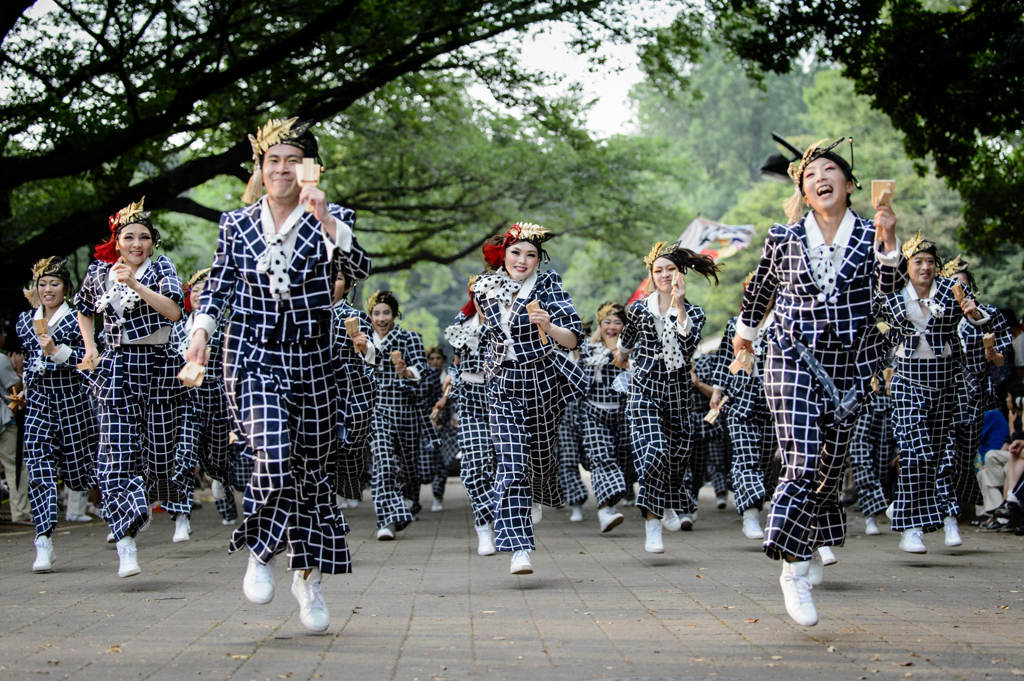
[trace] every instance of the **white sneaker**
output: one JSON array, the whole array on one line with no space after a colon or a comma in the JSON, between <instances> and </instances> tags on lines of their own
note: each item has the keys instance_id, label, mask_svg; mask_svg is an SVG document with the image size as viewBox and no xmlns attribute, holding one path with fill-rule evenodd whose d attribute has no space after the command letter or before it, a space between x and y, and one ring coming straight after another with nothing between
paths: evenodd
<instances>
[{"instance_id":1,"label":"white sneaker","mask_svg":"<svg viewBox=\"0 0 1024 681\"><path fill-rule=\"evenodd\" d=\"M347 500L348 504L348 508L354 509L358 507L360 503L360 500L356 499L349 499Z\"/></svg>"},{"instance_id":2,"label":"white sneaker","mask_svg":"<svg viewBox=\"0 0 1024 681\"><path fill-rule=\"evenodd\" d=\"M622 523L625 520L623 514L617 512L614 506L607 506L598 510L598 517L600 524L601 532L605 533L610 531Z\"/></svg>"},{"instance_id":3,"label":"white sneaker","mask_svg":"<svg viewBox=\"0 0 1024 681\"><path fill-rule=\"evenodd\" d=\"M493 555L496 551L493 527L489 524L475 528L478 536L478 547L477 551L478 555L483 556Z\"/></svg>"},{"instance_id":4,"label":"white sneaker","mask_svg":"<svg viewBox=\"0 0 1024 681\"><path fill-rule=\"evenodd\" d=\"M645 543L645 550L650 553L664 553L664 546L662 536L662 530L663 520L655 519L647 519L645 522L646 538Z\"/></svg>"},{"instance_id":5,"label":"white sneaker","mask_svg":"<svg viewBox=\"0 0 1024 681\"><path fill-rule=\"evenodd\" d=\"M543 514L543 508L541 504L533 503L531 511L532 519L532 523L535 525L539 524L542 520Z\"/></svg>"},{"instance_id":6,"label":"white sneaker","mask_svg":"<svg viewBox=\"0 0 1024 681\"><path fill-rule=\"evenodd\" d=\"M189 541L191 531L189 517L183 513L178 513L175 519L175 531L173 537L172 542L177 543L187 541Z\"/></svg>"},{"instance_id":7,"label":"white sneaker","mask_svg":"<svg viewBox=\"0 0 1024 681\"><path fill-rule=\"evenodd\" d=\"M214 479L211 484L211 489L212 495L215 500L223 500L227 498L227 493L226 489L222 483Z\"/></svg>"},{"instance_id":8,"label":"white sneaker","mask_svg":"<svg viewBox=\"0 0 1024 681\"><path fill-rule=\"evenodd\" d=\"M71 522L90 522L94 519L88 515L68 514L66 512L65 517L66 521Z\"/></svg>"},{"instance_id":9,"label":"white sneaker","mask_svg":"<svg viewBox=\"0 0 1024 681\"><path fill-rule=\"evenodd\" d=\"M894 503L892 503L886 508L885 513L885 515L891 520L893 519L894 507Z\"/></svg>"},{"instance_id":10,"label":"white sneaker","mask_svg":"<svg viewBox=\"0 0 1024 681\"><path fill-rule=\"evenodd\" d=\"M376 537L378 541L391 541L395 539L395 526L393 523L377 530Z\"/></svg>"},{"instance_id":11,"label":"white sneaker","mask_svg":"<svg viewBox=\"0 0 1024 681\"><path fill-rule=\"evenodd\" d=\"M519 550L514 552L511 560L510 573L514 575L525 575L533 573L532 565L529 556L528 550Z\"/></svg>"},{"instance_id":12,"label":"white sneaker","mask_svg":"<svg viewBox=\"0 0 1024 681\"><path fill-rule=\"evenodd\" d=\"M819 620L811 595L812 585L808 577L810 566L808 561L793 562L783 561L783 567L780 581L788 614L798 624L805 626L815 626Z\"/></svg>"},{"instance_id":13,"label":"white sneaker","mask_svg":"<svg viewBox=\"0 0 1024 681\"><path fill-rule=\"evenodd\" d=\"M571 505L572 513L570 519L571 522L582 522L584 518L582 505Z\"/></svg>"},{"instance_id":14,"label":"white sneaker","mask_svg":"<svg viewBox=\"0 0 1024 681\"><path fill-rule=\"evenodd\" d=\"M273 569L274 561L273 557L268 564L261 563L254 554L250 553L247 570L243 580L243 593L249 601L258 604L266 604L272 601L274 596L275 584Z\"/></svg>"},{"instance_id":15,"label":"white sneaker","mask_svg":"<svg viewBox=\"0 0 1024 681\"><path fill-rule=\"evenodd\" d=\"M865 520L866 531L866 535L872 536L881 534L881 530L880 530L874 517L867 517Z\"/></svg>"},{"instance_id":16,"label":"white sneaker","mask_svg":"<svg viewBox=\"0 0 1024 681\"><path fill-rule=\"evenodd\" d=\"M142 573L137 561L137 549L134 537L127 536L116 542L117 550L120 562L118 573L119 577L125 578Z\"/></svg>"},{"instance_id":17,"label":"white sneaker","mask_svg":"<svg viewBox=\"0 0 1024 681\"><path fill-rule=\"evenodd\" d=\"M680 518L676 511L671 509L665 509L663 516L660 521L663 528L673 532L679 531L681 524Z\"/></svg>"},{"instance_id":18,"label":"white sneaker","mask_svg":"<svg viewBox=\"0 0 1024 681\"><path fill-rule=\"evenodd\" d=\"M749 539L764 539L764 533L759 523L759 510L755 507L747 508L743 513L743 521L742 530L744 535Z\"/></svg>"},{"instance_id":19,"label":"white sneaker","mask_svg":"<svg viewBox=\"0 0 1024 681\"><path fill-rule=\"evenodd\" d=\"M330 624L330 615L322 594L322 576L319 568L312 568L308 578L303 578L304 570L298 570L294 572L291 590L299 605L300 609L299 614L301 623L308 629L315 632L326 631Z\"/></svg>"},{"instance_id":20,"label":"white sneaker","mask_svg":"<svg viewBox=\"0 0 1024 681\"><path fill-rule=\"evenodd\" d=\"M443 511L443 503L441 498L435 496L433 502L431 509L431 512L438 512Z\"/></svg>"},{"instance_id":21,"label":"white sneaker","mask_svg":"<svg viewBox=\"0 0 1024 681\"><path fill-rule=\"evenodd\" d=\"M722 495L717 497L717 510L723 510L727 508L727 495Z\"/></svg>"},{"instance_id":22,"label":"white sneaker","mask_svg":"<svg viewBox=\"0 0 1024 681\"><path fill-rule=\"evenodd\" d=\"M956 517L949 516L944 519L945 539L945 546L950 547L954 547L962 545L962 541L958 529L958 522Z\"/></svg>"},{"instance_id":23,"label":"white sneaker","mask_svg":"<svg viewBox=\"0 0 1024 681\"><path fill-rule=\"evenodd\" d=\"M695 512L691 514L680 514L679 517L680 529L683 531L691 531L695 522L697 521L698 513Z\"/></svg>"},{"instance_id":24,"label":"white sneaker","mask_svg":"<svg viewBox=\"0 0 1024 681\"><path fill-rule=\"evenodd\" d=\"M345 509L349 508L348 500L339 495L336 495L336 504L339 509Z\"/></svg>"},{"instance_id":25,"label":"white sneaker","mask_svg":"<svg viewBox=\"0 0 1024 681\"><path fill-rule=\"evenodd\" d=\"M817 552L815 552L809 562L808 574L807 576L809 581L812 586L820 586L823 582L824 570L824 566Z\"/></svg>"},{"instance_id":26,"label":"white sneaker","mask_svg":"<svg viewBox=\"0 0 1024 681\"><path fill-rule=\"evenodd\" d=\"M232 526L237 524L237 520L227 519L222 519L221 522L223 526Z\"/></svg>"},{"instance_id":27,"label":"white sneaker","mask_svg":"<svg viewBox=\"0 0 1024 681\"><path fill-rule=\"evenodd\" d=\"M116 541L113 532L109 532L106 538L106 543L112 548L116 548Z\"/></svg>"},{"instance_id":28,"label":"white sneaker","mask_svg":"<svg viewBox=\"0 0 1024 681\"><path fill-rule=\"evenodd\" d=\"M823 566L827 566L835 564L838 562L834 553L830 547L823 546L816 549L819 555Z\"/></svg>"},{"instance_id":29,"label":"white sneaker","mask_svg":"<svg viewBox=\"0 0 1024 681\"><path fill-rule=\"evenodd\" d=\"M40 535L35 538L34 543L36 550L36 559L32 567L32 572L42 573L49 572L52 568L52 564L55 559L52 538L44 535Z\"/></svg>"},{"instance_id":30,"label":"white sneaker","mask_svg":"<svg viewBox=\"0 0 1024 681\"><path fill-rule=\"evenodd\" d=\"M923 554L927 552L926 546L923 543L923 530L919 528L911 528L903 531L899 547L902 550L909 553Z\"/></svg>"}]
</instances>

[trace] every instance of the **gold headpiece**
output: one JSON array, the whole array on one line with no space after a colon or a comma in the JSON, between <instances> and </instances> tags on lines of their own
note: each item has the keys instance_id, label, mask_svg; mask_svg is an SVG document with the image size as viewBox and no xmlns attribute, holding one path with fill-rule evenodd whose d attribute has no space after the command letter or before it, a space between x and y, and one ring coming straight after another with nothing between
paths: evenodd
<instances>
[{"instance_id":1,"label":"gold headpiece","mask_svg":"<svg viewBox=\"0 0 1024 681\"><path fill-rule=\"evenodd\" d=\"M604 304L598 309L597 316L597 322L600 324L603 320L609 316L614 315L618 316L623 314L625 312L625 308L617 302L611 301Z\"/></svg>"},{"instance_id":2,"label":"gold headpiece","mask_svg":"<svg viewBox=\"0 0 1024 681\"><path fill-rule=\"evenodd\" d=\"M377 290L377 291L370 295L367 300L366 305L369 310L372 310L375 306L381 302L382 292L381 290Z\"/></svg>"},{"instance_id":3,"label":"gold headpiece","mask_svg":"<svg viewBox=\"0 0 1024 681\"><path fill-rule=\"evenodd\" d=\"M519 227L519 239L538 243L542 243L548 240L554 236L551 231L544 227L533 223L525 222L517 222L512 228Z\"/></svg>"},{"instance_id":4,"label":"gold headpiece","mask_svg":"<svg viewBox=\"0 0 1024 681\"><path fill-rule=\"evenodd\" d=\"M270 147L279 144L292 142L307 132L312 125L312 121L305 121L300 123L298 117L294 117L287 119L269 119L263 127L258 129L256 135L247 135L253 151L254 169L242 198L243 203L252 204L261 198L263 191L261 171L261 159Z\"/></svg>"},{"instance_id":5,"label":"gold headpiece","mask_svg":"<svg viewBox=\"0 0 1024 681\"><path fill-rule=\"evenodd\" d=\"M748 286L753 279L756 273L756 270L752 270L743 280L741 284L744 289Z\"/></svg>"},{"instance_id":6,"label":"gold headpiece","mask_svg":"<svg viewBox=\"0 0 1024 681\"><path fill-rule=\"evenodd\" d=\"M132 203L118 211L115 215L117 222L117 226L124 226L136 222L135 218L148 218L149 214L143 209L145 197L142 197L138 203Z\"/></svg>"},{"instance_id":7,"label":"gold headpiece","mask_svg":"<svg viewBox=\"0 0 1024 681\"><path fill-rule=\"evenodd\" d=\"M198 271L190 278L187 285L192 288L197 282L207 279L209 275L213 268L206 268Z\"/></svg>"},{"instance_id":8,"label":"gold headpiece","mask_svg":"<svg viewBox=\"0 0 1024 681\"><path fill-rule=\"evenodd\" d=\"M651 269L655 260L659 257L670 254L677 249L677 242L667 242L661 241L654 245L648 255L644 258L644 262L647 268Z\"/></svg>"},{"instance_id":9,"label":"gold headpiece","mask_svg":"<svg viewBox=\"0 0 1024 681\"><path fill-rule=\"evenodd\" d=\"M969 269L969 264L963 261L958 253L958 255L944 265L940 272L940 276L947 278L951 278L958 273L966 271Z\"/></svg>"},{"instance_id":10,"label":"gold headpiece","mask_svg":"<svg viewBox=\"0 0 1024 681\"><path fill-rule=\"evenodd\" d=\"M915 236L903 244L902 249L904 257L908 260L923 251L927 251L931 250L934 255L935 243L923 238L920 231Z\"/></svg>"},{"instance_id":11,"label":"gold headpiece","mask_svg":"<svg viewBox=\"0 0 1024 681\"><path fill-rule=\"evenodd\" d=\"M38 260L32 267L32 286L22 292L33 308L40 306L41 302L38 296L37 285L39 279L44 276L53 276L62 280L65 284L65 299L70 295L72 286L71 278L66 259L53 256Z\"/></svg>"}]
</instances>

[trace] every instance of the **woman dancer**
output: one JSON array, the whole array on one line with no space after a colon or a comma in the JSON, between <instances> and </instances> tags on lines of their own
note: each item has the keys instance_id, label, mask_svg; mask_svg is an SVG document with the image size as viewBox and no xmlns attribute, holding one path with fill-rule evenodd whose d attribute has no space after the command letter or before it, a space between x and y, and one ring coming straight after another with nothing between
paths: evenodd
<instances>
[{"instance_id":1,"label":"woman dancer","mask_svg":"<svg viewBox=\"0 0 1024 681\"><path fill-rule=\"evenodd\" d=\"M615 379L625 371L613 363L615 349L626 322L626 310L621 304L609 301L600 306L597 313L597 328L581 350L581 366L588 380L587 391L579 403L579 422L582 432L582 444L591 474L591 482L598 507L598 519L601 532L609 532L623 522L624 516L615 509L627 490L621 465L630 458L630 444L626 416L626 396L612 388Z\"/></svg>"},{"instance_id":2,"label":"woman dancer","mask_svg":"<svg viewBox=\"0 0 1024 681\"><path fill-rule=\"evenodd\" d=\"M211 487L216 507L224 525L236 525L238 516L232 483L235 454L229 444L230 420L223 380L222 357L224 321L220 318L207 345L210 355L202 385L185 390L179 417L178 469L189 472L188 483L195 479L191 474L198 462L212 479ZM184 317L172 326L171 343L179 352L183 361L188 349L201 294L212 271L208 268L196 272L185 286ZM188 541L191 533L190 518L192 510L194 485L189 485L188 498L183 504L164 500L161 507L174 516L176 526L173 542Z\"/></svg>"},{"instance_id":3,"label":"woman dancer","mask_svg":"<svg viewBox=\"0 0 1024 681\"><path fill-rule=\"evenodd\" d=\"M874 290L888 293L901 286L899 251L895 235L896 217L888 206L879 207L872 222L849 211L849 197L858 185L851 166L832 150L846 139L827 146L812 144L801 158L790 165L789 174L794 183L794 194L786 203L788 225L775 224L768 232L760 262L745 292L733 347L736 354L752 353L757 331L774 300L774 315L764 367L765 391L782 453L782 473L774 496L764 544L765 553L774 560L784 559L780 581L788 614L799 624L812 627L818 620L810 590L810 559L816 547L842 544L845 534L845 515L839 501L839 485L859 400L865 394L881 350L882 338L872 322ZM812 209L802 216L804 202Z\"/></svg>"},{"instance_id":4,"label":"woman dancer","mask_svg":"<svg viewBox=\"0 0 1024 681\"><path fill-rule=\"evenodd\" d=\"M423 412L419 384L426 369L426 358L421 337L413 332L402 328L395 323L401 316L398 300L387 290L374 293L368 300L366 305L373 327L372 342L379 360L375 370L377 396L372 421L371 451L373 455L372 496L377 518L377 540L390 541L418 515L419 486L422 480L421 449L423 436L428 422Z\"/></svg>"},{"instance_id":5,"label":"woman dancer","mask_svg":"<svg viewBox=\"0 0 1024 681\"><path fill-rule=\"evenodd\" d=\"M692 270L717 284L718 267L711 259L678 246L659 242L644 260L649 272L648 295L629 306L627 324L618 341L617 360L620 365L635 351L627 408L627 415L640 486L636 504L645 518L645 551L663 554L662 519L676 512L693 513L697 507L683 481L693 446L690 420L694 410L690 367L706 318L702 308L685 301L685 272Z\"/></svg>"},{"instance_id":6,"label":"woman dancer","mask_svg":"<svg viewBox=\"0 0 1024 681\"><path fill-rule=\"evenodd\" d=\"M432 512L443 511L443 501L448 475L448 469L458 452L456 427L453 423L453 409L443 394L452 380L444 370L448 358L442 346L434 346L427 350L427 371L423 381L426 390L425 407L431 416L432 427L426 433L434 448L431 463L434 473L431 479L433 498ZM428 446L425 440L424 447Z\"/></svg>"},{"instance_id":7,"label":"woman dancer","mask_svg":"<svg viewBox=\"0 0 1024 681\"><path fill-rule=\"evenodd\" d=\"M451 396L455 401L457 424L458 447L462 454L460 465L460 478L471 502L478 541L477 554L483 556L496 553L494 537L494 487L496 454L489 427L487 400L484 378L484 345L482 341L486 330L478 305L472 297L472 288L478 277L473 277L469 283L471 298L456 317L455 323L445 329L445 339L454 349L455 359L448 371L452 387Z\"/></svg>"},{"instance_id":8,"label":"woman dancer","mask_svg":"<svg viewBox=\"0 0 1024 681\"><path fill-rule=\"evenodd\" d=\"M903 532L899 549L912 553L927 553L922 534L945 527L945 546L961 546L957 517L961 511L953 486L952 462L955 457L952 426L959 400L969 398L958 390L957 380L964 368L958 328L962 318L979 327L988 327L991 318L978 309L970 291L964 291L962 302L958 303L954 291L955 280L937 277L937 257L935 244L918 235L902 246L910 282L900 291L883 296L880 301L880 314L886 318L897 340L891 389L894 406L894 428L900 452L900 469L896 496L891 510L892 530Z\"/></svg>"},{"instance_id":9,"label":"woman dancer","mask_svg":"<svg viewBox=\"0 0 1024 681\"><path fill-rule=\"evenodd\" d=\"M336 377L340 399L338 409L344 420L340 425L335 465L334 486L340 508L356 508L360 504L370 453L371 422L376 399L376 386L374 378L374 368L379 360L375 346L368 340L373 331L370 318L366 313L350 305L347 299L350 287L345 273L341 270L336 279L333 311ZM356 332L350 336L348 328L350 318L355 320Z\"/></svg>"},{"instance_id":10,"label":"woman dancer","mask_svg":"<svg viewBox=\"0 0 1024 681\"><path fill-rule=\"evenodd\" d=\"M554 236L548 229L531 223L516 223L503 236L483 245L485 263L496 272L482 275L472 288L486 321L489 350L486 368L491 435L497 452L495 537L497 550L512 552L511 574L531 574L533 570L528 553L535 548L534 525L542 519L542 506L560 506L564 502L558 478L558 458L555 450L557 431L567 402L578 398L585 386L584 373L566 353L576 348L582 336L582 324L557 272L536 270L546 255L542 245Z\"/></svg>"},{"instance_id":11,"label":"woman dancer","mask_svg":"<svg viewBox=\"0 0 1024 681\"><path fill-rule=\"evenodd\" d=\"M172 262L165 256L149 257L161 239L141 201L124 208L110 218L111 238L97 247L77 299L78 319L86 350L84 362L97 364L89 377L98 392L100 434L97 476L104 503L104 516L110 525L120 560L119 576L128 577L141 573L137 560L135 536L150 519L147 499L186 503L192 483L192 471L178 469L175 454L175 412L183 389L175 376L181 362L170 342L171 325L182 317L183 286ZM103 313L106 348L100 357L96 349L94 315Z\"/></svg>"},{"instance_id":12,"label":"woman dancer","mask_svg":"<svg viewBox=\"0 0 1024 681\"><path fill-rule=\"evenodd\" d=\"M71 505L71 494L89 491L94 483L96 449L98 438L96 417L84 380L75 367L84 358L85 348L75 314L66 301L71 297L72 284L66 261L55 256L38 261L32 270L33 282L26 296L35 309L21 314L17 324L17 333L26 351L24 374L26 406L24 430L24 462L29 478L28 490L36 529L36 559L31 570L35 572L49 572L55 559L52 534L57 522L57 481L61 480L69 493L69 510Z\"/></svg>"}]
</instances>

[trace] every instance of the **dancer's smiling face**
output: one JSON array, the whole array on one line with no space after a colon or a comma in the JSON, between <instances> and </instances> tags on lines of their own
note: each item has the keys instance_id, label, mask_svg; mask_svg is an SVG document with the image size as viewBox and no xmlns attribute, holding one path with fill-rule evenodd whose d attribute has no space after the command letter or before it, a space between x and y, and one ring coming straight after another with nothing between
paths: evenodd
<instances>
[{"instance_id":1,"label":"dancer's smiling face","mask_svg":"<svg viewBox=\"0 0 1024 681\"><path fill-rule=\"evenodd\" d=\"M65 296L65 284L63 280L55 276L44 276L39 278L36 285L39 298L45 308L51 311L56 310L64 302Z\"/></svg>"},{"instance_id":2,"label":"dancer's smiling face","mask_svg":"<svg viewBox=\"0 0 1024 681\"><path fill-rule=\"evenodd\" d=\"M540 256L538 247L528 241L519 241L507 247L504 260L504 266L510 277L517 281L523 281L533 274L539 263Z\"/></svg>"},{"instance_id":3,"label":"dancer's smiling face","mask_svg":"<svg viewBox=\"0 0 1024 681\"><path fill-rule=\"evenodd\" d=\"M302 149L288 144L278 144L270 147L264 155L261 166L262 180L266 188L269 197L276 200L297 200L300 190L295 168L302 164L304 153Z\"/></svg>"},{"instance_id":4,"label":"dancer's smiling face","mask_svg":"<svg viewBox=\"0 0 1024 681\"><path fill-rule=\"evenodd\" d=\"M118 234L117 243L119 253L129 265L137 267L151 255L153 248L153 236L149 228L141 224L133 223L122 228Z\"/></svg>"},{"instance_id":5,"label":"dancer's smiling face","mask_svg":"<svg viewBox=\"0 0 1024 681\"><path fill-rule=\"evenodd\" d=\"M391 307L383 303L379 303L372 308L371 313L371 323L381 338L385 337L395 326L395 319L393 315Z\"/></svg>"},{"instance_id":6,"label":"dancer's smiling face","mask_svg":"<svg viewBox=\"0 0 1024 681\"><path fill-rule=\"evenodd\" d=\"M658 291L665 293L671 293L673 285L672 277L679 271L676 265L670 259L663 257L659 257L654 262L651 269L651 274L654 284Z\"/></svg>"},{"instance_id":7,"label":"dancer's smiling face","mask_svg":"<svg viewBox=\"0 0 1024 681\"><path fill-rule=\"evenodd\" d=\"M823 214L829 214L841 208L845 210L848 196L854 191L854 183L847 179L842 169L836 161L826 157L822 157L809 164L805 170L802 181L802 186L805 202L816 212Z\"/></svg>"},{"instance_id":8,"label":"dancer's smiling face","mask_svg":"<svg viewBox=\"0 0 1024 681\"><path fill-rule=\"evenodd\" d=\"M919 286L930 286L934 280L936 275L936 266L935 257L929 253L918 253L908 261L907 265L908 275L914 285Z\"/></svg>"},{"instance_id":9,"label":"dancer's smiling face","mask_svg":"<svg viewBox=\"0 0 1024 681\"><path fill-rule=\"evenodd\" d=\"M624 327L623 321L616 315L610 314L601 321L600 326L601 334L604 341L614 341L621 333Z\"/></svg>"},{"instance_id":10,"label":"dancer's smiling face","mask_svg":"<svg viewBox=\"0 0 1024 681\"><path fill-rule=\"evenodd\" d=\"M199 306L200 296L206 284L205 280L195 283L191 288L189 299L190 305L192 310L197 310Z\"/></svg>"}]
</instances>

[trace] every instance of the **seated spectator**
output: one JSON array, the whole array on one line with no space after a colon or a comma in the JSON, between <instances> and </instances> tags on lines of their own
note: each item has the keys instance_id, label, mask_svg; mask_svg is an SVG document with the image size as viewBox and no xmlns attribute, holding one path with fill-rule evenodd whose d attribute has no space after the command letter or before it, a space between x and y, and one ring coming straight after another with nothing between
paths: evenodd
<instances>
[{"instance_id":1,"label":"seated spectator","mask_svg":"<svg viewBox=\"0 0 1024 681\"><path fill-rule=\"evenodd\" d=\"M983 466L977 476L984 500L985 511L989 518L981 524L981 529L1000 530L1021 517L1020 505L1014 490L1019 483L1024 465L1024 436L1021 426L1021 411L1024 406L1024 385L1016 383L1010 385L1006 392L1006 402L1009 415L1005 441L1000 449L990 450L983 455ZM1000 428L999 418L992 416L994 423L989 436ZM982 442L991 442L991 438L987 440L984 426ZM985 417L987 427L990 419L988 412Z\"/></svg>"}]
</instances>

